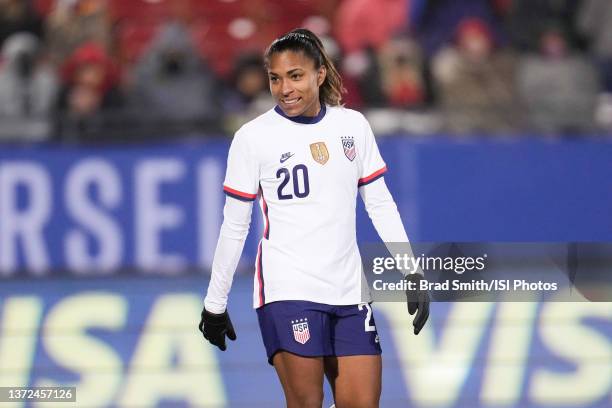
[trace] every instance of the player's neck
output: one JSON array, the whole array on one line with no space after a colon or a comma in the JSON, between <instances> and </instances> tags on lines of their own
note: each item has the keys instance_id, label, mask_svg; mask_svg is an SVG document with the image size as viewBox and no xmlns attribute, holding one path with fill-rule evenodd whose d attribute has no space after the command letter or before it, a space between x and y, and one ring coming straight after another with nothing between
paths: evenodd
<instances>
[{"instance_id":1,"label":"player's neck","mask_svg":"<svg viewBox=\"0 0 612 408\"><path fill-rule=\"evenodd\" d=\"M314 116L308 116L304 114L304 113L298 116L294 116L290 117L277 105L274 109L276 112L287 119L297 123L304 124L312 124L320 122L326 114L326 107L323 103L319 103L319 108L317 112Z\"/></svg>"}]
</instances>

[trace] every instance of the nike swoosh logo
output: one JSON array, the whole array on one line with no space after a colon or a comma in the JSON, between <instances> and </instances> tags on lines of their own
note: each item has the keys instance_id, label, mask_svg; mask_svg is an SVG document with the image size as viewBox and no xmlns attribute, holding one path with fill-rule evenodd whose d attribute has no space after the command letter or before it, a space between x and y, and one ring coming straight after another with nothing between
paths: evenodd
<instances>
[{"instance_id":1,"label":"nike swoosh logo","mask_svg":"<svg viewBox=\"0 0 612 408\"><path fill-rule=\"evenodd\" d=\"M281 163L283 163L294 155L295 154L291 154L291 155L285 157L281 157L280 162Z\"/></svg>"}]
</instances>

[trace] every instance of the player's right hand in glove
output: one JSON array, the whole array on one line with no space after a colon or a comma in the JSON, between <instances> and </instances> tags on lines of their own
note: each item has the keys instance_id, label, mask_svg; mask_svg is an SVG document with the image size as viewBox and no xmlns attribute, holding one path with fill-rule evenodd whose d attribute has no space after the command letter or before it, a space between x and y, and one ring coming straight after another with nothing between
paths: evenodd
<instances>
[{"instance_id":1,"label":"player's right hand in glove","mask_svg":"<svg viewBox=\"0 0 612 408\"><path fill-rule=\"evenodd\" d=\"M413 282L412 286L415 289L411 290L410 287L406 290L408 311L411 316L416 312L417 312L413 322L414 330L414 334L418 335L421 330L424 326L429 316L429 307L430 299L427 290L421 290L420 285L420 281L425 279L421 274L417 273L406 275L406 281Z\"/></svg>"},{"instance_id":2,"label":"player's right hand in glove","mask_svg":"<svg viewBox=\"0 0 612 408\"><path fill-rule=\"evenodd\" d=\"M205 339L206 339L212 344L218 347L221 351L226 351L226 344L225 339L226 335L232 341L236 340L236 335L231 321L229 315L226 311L221 314L214 314L209 312L204 308L201 314L201 320L199 324L199 329L202 333Z\"/></svg>"}]
</instances>

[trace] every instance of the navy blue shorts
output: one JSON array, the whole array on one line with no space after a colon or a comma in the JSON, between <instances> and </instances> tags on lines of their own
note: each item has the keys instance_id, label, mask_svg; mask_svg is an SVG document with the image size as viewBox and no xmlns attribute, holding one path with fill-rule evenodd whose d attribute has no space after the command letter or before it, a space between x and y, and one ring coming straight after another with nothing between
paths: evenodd
<instances>
[{"instance_id":1,"label":"navy blue shorts","mask_svg":"<svg viewBox=\"0 0 612 408\"><path fill-rule=\"evenodd\" d=\"M279 351L287 351L297 355L309 357L363 355L377 355L382 353L372 311L370 304L362 304L342 306L335 306L305 301L277 301L265 305L257 309L259 323L269 363L272 364L272 358Z\"/></svg>"}]
</instances>

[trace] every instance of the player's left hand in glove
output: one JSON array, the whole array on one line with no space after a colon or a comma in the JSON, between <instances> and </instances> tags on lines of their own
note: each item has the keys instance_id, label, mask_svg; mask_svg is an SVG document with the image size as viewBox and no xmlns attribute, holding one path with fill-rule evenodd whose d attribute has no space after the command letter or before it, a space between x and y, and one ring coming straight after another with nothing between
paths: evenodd
<instances>
[{"instance_id":1,"label":"player's left hand in glove","mask_svg":"<svg viewBox=\"0 0 612 408\"><path fill-rule=\"evenodd\" d=\"M420 290L420 282L425 279L421 274L417 273L406 275L406 280L413 283L414 290L406 289L408 311L411 316L417 313L413 322L414 330L414 334L418 335L421 330L424 326L429 316L429 306L430 300L427 290Z\"/></svg>"},{"instance_id":2,"label":"player's left hand in glove","mask_svg":"<svg viewBox=\"0 0 612 408\"><path fill-rule=\"evenodd\" d=\"M236 335L227 310L221 314L214 314L209 312L204 308L201 314L201 320L199 324L199 329L202 333L205 339L206 339L212 344L220 348L220 350L225 351L226 347L225 337L227 336L232 341L236 340Z\"/></svg>"}]
</instances>

